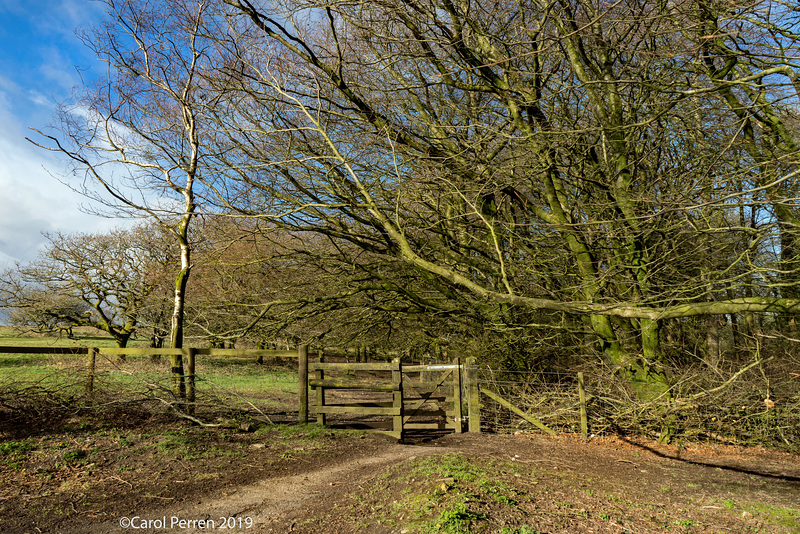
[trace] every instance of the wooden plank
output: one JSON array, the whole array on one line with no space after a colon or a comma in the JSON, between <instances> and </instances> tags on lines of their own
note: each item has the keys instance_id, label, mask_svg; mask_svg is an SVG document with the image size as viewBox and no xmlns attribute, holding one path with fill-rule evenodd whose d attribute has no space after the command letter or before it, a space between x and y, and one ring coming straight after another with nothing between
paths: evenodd
<instances>
[{"instance_id":1,"label":"wooden plank","mask_svg":"<svg viewBox=\"0 0 800 534\"><path fill-rule=\"evenodd\" d=\"M354 407L393 407L393 401L366 401L364 402L338 402L335 404L331 404L331 406Z\"/></svg>"},{"instance_id":2,"label":"wooden plank","mask_svg":"<svg viewBox=\"0 0 800 534\"><path fill-rule=\"evenodd\" d=\"M196 357L196 349L189 348L187 356L187 371L186 382L187 404L188 413L192 415L195 413L196 390L195 387Z\"/></svg>"},{"instance_id":3,"label":"wooden plank","mask_svg":"<svg viewBox=\"0 0 800 534\"><path fill-rule=\"evenodd\" d=\"M555 435L554 431L542 423L536 418L524 412L499 395L485 388L480 388L480 392L486 395L526 420L550 435Z\"/></svg>"},{"instance_id":4,"label":"wooden plank","mask_svg":"<svg viewBox=\"0 0 800 534\"><path fill-rule=\"evenodd\" d=\"M293 359L297 358L299 350L271 350L249 349L229 349L203 348L197 349L197 354L211 356L225 356L256 357L260 356L272 358Z\"/></svg>"},{"instance_id":5,"label":"wooden plank","mask_svg":"<svg viewBox=\"0 0 800 534\"><path fill-rule=\"evenodd\" d=\"M343 405L327 405L322 407L318 406L316 409L317 413L330 414L342 414L365 415L381 415L396 416L400 413L396 407L370 407L364 406L358 407Z\"/></svg>"},{"instance_id":6,"label":"wooden plank","mask_svg":"<svg viewBox=\"0 0 800 534\"><path fill-rule=\"evenodd\" d=\"M392 366L397 368L392 371L392 379L393 385L396 389L393 393L393 431L402 442L403 434L403 421L404 411L403 388L403 379L402 362L398 357L392 361Z\"/></svg>"},{"instance_id":7,"label":"wooden plank","mask_svg":"<svg viewBox=\"0 0 800 534\"><path fill-rule=\"evenodd\" d=\"M382 363L378 362L368 363L332 363L316 362L310 364L310 370L316 370L339 371L392 371L396 367L391 363Z\"/></svg>"},{"instance_id":8,"label":"wooden plank","mask_svg":"<svg viewBox=\"0 0 800 534\"><path fill-rule=\"evenodd\" d=\"M85 394L90 397L93 395L94 389L95 366L96 362L97 349L93 348L88 350L87 354L86 371Z\"/></svg>"},{"instance_id":9,"label":"wooden plank","mask_svg":"<svg viewBox=\"0 0 800 534\"><path fill-rule=\"evenodd\" d=\"M297 358L297 351L290 351L243 349L194 349L196 355L229 356L256 357L260 355L272 358ZM176 349L170 348L132 348L104 347L98 349L100 354L109 355L188 355L189 348ZM0 346L0 353L41 354L85 354L89 349L85 347L22 347Z\"/></svg>"},{"instance_id":10,"label":"wooden plank","mask_svg":"<svg viewBox=\"0 0 800 534\"><path fill-rule=\"evenodd\" d=\"M459 358L455 358L452 363L457 366L457 369L453 371L453 380L452 384L453 390L452 400L453 404L453 423L456 433L463 433L463 425L461 391L461 371L462 371Z\"/></svg>"},{"instance_id":11,"label":"wooden plank","mask_svg":"<svg viewBox=\"0 0 800 534\"><path fill-rule=\"evenodd\" d=\"M86 347L22 347L0 346L0 353L11 354L15 353L24 354L42 354L65 355L72 355L87 354L90 349Z\"/></svg>"},{"instance_id":12,"label":"wooden plank","mask_svg":"<svg viewBox=\"0 0 800 534\"><path fill-rule=\"evenodd\" d=\"M398 385L388 382L373 382L338 379L309 379L309 385L316 388L337 389L350 389L361 390L384 391L390 392L398 390Z\"/></svg>"},{"instance_id":13,"label":"wooden plank","mask_svg":"<svg viewBox=\"0 0 800 534\"><path fill-rule=\"evenodd\" d=\"M425 365L414 365L404 366L403 368L405 373L414 372L418 372L432 370L451 370L456 369L461 367L457 364L445 364L441 365L427 364Z\"/></svg>"},{"instance_id":14,"label":"wooden plank","mask_svg":"<svg viewBox=\"0 0 800 534\"><path fill-rule=\"evenodd\" d=\"M101 354L106 355L131 355L135 356L156 355L163 356L188 355L189 348L176 349L170 348L129 348L105 347L99 349Z\"/></svg>"},{"instance_id":15,"label":"wooden plank","mask_svg":"<svg viewBox=\"0 0 800 534\"><path fill-rule=\"evenodd\" d=\"M259 355L272 358L297 358L299 351L289 351L245 349L221 349L199 348L195 350L195 355L219 356L258 357ZM110 355L188 355L189 348L182 348L178 349L170 348L121 348L114 347L110 348L101 348L100 353Z\"/></svg>"},{"instance_id":16,"label":"wooden plank","mask_svg":"<svg viewBox=\"0 0 800 534\"><path fill-rule=\"evenodd\" d=\"M319 408L325 406L326 400L325 389L321 387L315 389L316 393L317 419L317 424L324 426L326 423L326 416L324 412L319 411ZM314 370L316 380L324 380L325 376L324 370L319 369ZM324 351L319 351L318 360L316 363L320 363L324 362Z\"/></svg>"},{"instance_id":17,"label":"wooden plank","mask_svg":"<svg viewBox=\"0 0 800 534\"><path fill-rule=\"evenodd\" d=\"M588 426L587 409L584 376L582 372L578 372L578 385L579 391L580 411L581 431L582 439L587 442L588 439Z\"/></svg>"}]
</instances>

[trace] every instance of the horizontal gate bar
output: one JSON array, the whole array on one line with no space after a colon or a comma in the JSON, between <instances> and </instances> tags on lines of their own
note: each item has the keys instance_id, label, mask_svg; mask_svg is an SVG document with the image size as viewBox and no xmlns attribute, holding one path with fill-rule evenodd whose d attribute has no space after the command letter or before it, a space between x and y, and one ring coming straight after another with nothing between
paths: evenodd
<instances>
[{"instance_id":1,"label":"horizontal gate bar","mask_svg":"<svg viewBox=\"0 0 800 534\"><path fill-rule=\"evenodd\" d=\"M4 346L0 348L0 353L38 354L67 355L72 355L87 354L88 349L84 347L14 347L8 347Z\"/></svg>"},{"instance_id":2,"label":"horizontal gate bar","mask_svg":"<svg viewBox=\"0 0 800 534\"><path fill-rule=\"evenodd\" d=\"M392 407L385 408L381 407L357 407L349 406L325 405L325 406L316 406L316 413L335 414L342 414L340 413L359 415L386 415L395 416L400 415L401 411L396 408Z\"/></svg>"},{"instance_id":3,"label":"horizontal gate bar","mask_svg":"<svg viewBox=\"0 0 800 534\"><path fill-rule=\"evenodd\" d=\"M395 371L399 370L399 363L331 363L309 362L309 370L329 370L352 371Z\"/></svg>"},{"instance_id":4,"label":"horizontal gate bar","mask_svg":"<svg viewBox=\"0 0 800 534\"><path fill-rule=\"evenodd\" d=\"M374 382L358 381L335 379L309 379L308 384L312 387L319 387L331 389L355 389L391 392L400 390L400 385L388 382Z\"/></svg>"},{"instance_id":5,"label":"horizontal gate bar","mask_svg":"<svg viewBox=\"0 0 800 534\"><path fill-rule=\"evenodd\" d=\"M426 370L444 370L459 369L463 366L460 365L448 364L441 365L413 365L403 366L403 372L414 372Z\"/></svg>"}]
</instances>

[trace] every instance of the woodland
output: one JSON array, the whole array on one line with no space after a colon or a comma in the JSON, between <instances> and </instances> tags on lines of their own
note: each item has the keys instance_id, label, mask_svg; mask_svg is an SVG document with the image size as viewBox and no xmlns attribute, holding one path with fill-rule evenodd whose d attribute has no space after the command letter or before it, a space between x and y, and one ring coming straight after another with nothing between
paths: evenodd
<instances>
[{"instance_id":1,"label":"woodland","mask_svg":"<svg viewBox=\"0 0 800 534\"><path fill-rule=\"evenodd\" d=\"M106 20L78 31L106 68L104 77L87 81L59 111L56 129L36 129L29 141L63 156L62 182L87 195L98 214L141 219L106 234L51 235L39 258L3 272L0 299L14 325L50 331L90 325L108 332L122 347L134 336L179 349L186 343L276 345L369 346L373 351L476 356L484 366L527 371L592 370L627 384L633 399L669 399L689 372L721 380L768 361L780 365L760 374L767 402L781 380L797 395L800 294L800 129L800 6L783 0L300 0L106 0Z\"/></svg>"}]
</instances>

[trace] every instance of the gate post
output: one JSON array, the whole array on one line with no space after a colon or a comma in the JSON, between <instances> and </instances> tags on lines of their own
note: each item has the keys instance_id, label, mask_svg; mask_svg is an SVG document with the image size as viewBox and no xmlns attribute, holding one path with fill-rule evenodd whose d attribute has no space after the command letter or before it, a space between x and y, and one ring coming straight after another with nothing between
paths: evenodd
<instances>
[{"instance_id":1,"label":"gate post","mask_svg":"<svg viewBox=\"0 0 800 534\"><path fill-rule=\"evenodd\" d=\"M300 424L308 424L308 345L302 345L298 347L298 383L299 413L298 418Z\"/></svg>"},{"instance_id":2,"label":"gate post","mask_svg":"<svg viewBox=\"0 0 800 534\"><path fill-rule=\"evenodd\" d=\"M96 357L99 352L99 348L87 348L86 371L86 378L84 390L86 395L91 397L94 392L94 383L95 373Z\"/></svg>"},{"instance_id":3,"label":"gate post","mask_svg":"<svg viewBox=\"0 0 800 534\"><path fill-rule=\"evenodd\" d=\"M196 392L195 387L196 358L197 348L189 348L187 354L187 409L189 414L193 415L195 411Z\"/></svg>"},{"instance_id":4,"label":"gate post","mask_svg":"<svg viewBox=\"0 0 800 534\"><path fill-rule=\"evenodd\" d=\"M404 401L403 395L402 362L400 358L397 358L392 361L392 369L393 397L393 434L397 439L402 441L403 437Z\"/></svg>"},{"instance_id":5,"label":"gate post","mask_svg":"<svg viewBox=\"0 0 800 534\"><path fill-rule=\"evenodd\" d=\"M581 433L583 441L588 441L588 423L586 401L586 393L585 389L584 376L582 372L578 372L577 377L578 375L579 400L580 404L580 415Z\"/></svg>"},{"instance_id":6,"label":"gate post","mask_svg":"<svg viewBox=\"0 0 800 534\"><path fill-rule=\"evenodd\" d=\"M481 429L480 424L480 394L477 373L476 361L474 357L469 357L466 362L466 386L468 398L468 428L469 432L475 432L480 433Z\"/></svg>"},{"instance_id":7,"label":"gate post","mask_svg":"<svg viewBox=\"0 0 800 534\"><path fill-rule=\"evenodd\" d=\"M463 412L461 392L461 376L462 370L460 358L456 357L453 361L453 365L457 366L453 370L453 395L454 419L455 433L463 433Z\"/></svg>"},{"instance_id":8,"label":"gate post","mask_svg":"<svg viewBox=\"0 0 800 534\"><path fill-rule=\"evenodd\" d=\"M325 406L325 388L322 386L315 386L316 393L316 397L317 417L316 415L317 424L324 426L326 423L326 414L319 409ZM314 377L318 380L324 380L325 376L324 370L318 368ZM318 355L317 362L322 364L324 361L324 354L322 350L320 350Z\"/></svg>"}]
</instances>

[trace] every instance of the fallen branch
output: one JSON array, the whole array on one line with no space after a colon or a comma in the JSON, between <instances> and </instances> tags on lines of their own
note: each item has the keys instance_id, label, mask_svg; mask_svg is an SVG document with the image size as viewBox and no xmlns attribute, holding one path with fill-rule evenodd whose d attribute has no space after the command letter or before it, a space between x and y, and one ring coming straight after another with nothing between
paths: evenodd
<instances>
[{"instance_id":1,"label":"fallen branch","mask_svg":"<svg viewBox=\"0 0 800 534\"><path fill-rule=\"evenodd\" d=\"M550 435L554 437L555 432L533 416L527 414L506 400L490 390L484 388L480 388L480 392L484 394L510 410Z\"/></svg>"},{"instance_id":2,"label":"fallen branch","mask_svg":"<svg viewBox=\"0 0 800 534\"><path fill-rule=\"evenodd\" d=\"M752 363L736 372L731 378L721 385L715 388L692 395L690 399L695 400L702 397L721 390L728 386L740 376L747 371L757 365L767 362L771 361L775 357L771 357L764 360L758 359Z\"/></svg>"}]
</instances>

